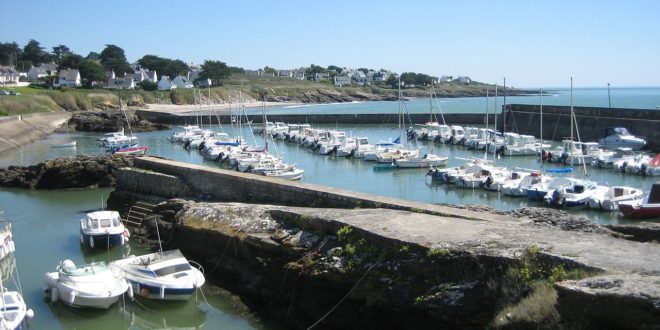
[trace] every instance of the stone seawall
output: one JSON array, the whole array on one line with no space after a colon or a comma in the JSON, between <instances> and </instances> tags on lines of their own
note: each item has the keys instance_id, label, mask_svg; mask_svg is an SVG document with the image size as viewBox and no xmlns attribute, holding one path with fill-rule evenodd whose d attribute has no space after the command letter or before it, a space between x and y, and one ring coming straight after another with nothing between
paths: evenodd
<instances>
[{"instance_id":1,"label":"stone seawall","mask_svg":"<svg viewBox=\"0 0 660 330\"><path fill-rule=\"evenodd\" d=\"M452 328L555 328L563 325L572 328L592 328L600 326L650 328L660 323L660 292L658 284L660 246L654 243L640 243L625 239L587 220L565 223L566 214L560 211L527 209L513 212L481 212L407 201L308 184L280 180L149 157L135 158L134 167L118 172L116 190L109 196L108 207L124 211L137 200L161 202L145 223L153 240L159 232L167 248L179 248L188 256L204 264L209 282L221 285L244 298L256 313L269 317L290 328L305 329L318 320L323 328L359 329L369 327L399 329L414 327L421 329ZM322 319L326 312L335 310L330 317ZM256 202L279 205L252 204Z\"/></svg>"},{"instance_id":2,"label":"stone seawall","mask_svg":"<svg viewBox=\"0 0 660 330\"><path fill-rule=\"evenodd\" d=\"M268 121L274 122L279 121L289 123L337 124L397 124L397 113L389 114L298 114L276 115L268 114ZM146 110L136 110L135 114L152 122L175 125L179 125L195 123L199 118L192 115L179 115L162 112L157 112ZM485 119L484 114L476 114L469 113L465 114L444 114L444 118L448 125L456 124L459 125L485 125ZM422 124L430 120L429 114L410 114L410 119L415 123ZM217 124L218 120L223 124L227 124L231 123L231 116L223 114L218 116L211 116L210 119L213 124ZM263 123L263 117L260 113L259 115L248 115L248 118L255 123ZM209 122L209 117L204 115L205 124ZM490 118L491 124L494 118ZM408 121L408 114L405 119ZM440 116L436 115L440 121Z\"/></svg>"},{"instance_id":3,"label":"stone seawall","mask_svg":"<svg viewBox=\"0 0 660 330\"><path fill-rule=\"evenodd\" d=\"M626 127L633 135L644 136L647 140L647 148L656 151L660 150L660 110L631 109L588 107L573 107L580 135L581 141L596 141L601 138L605 127ZM508 104L506 108L505 124L507 131L513 131L523 134L528 134L540 137L540 109L539 105ZM547 140L559 140L570 135L570 106L543 106L543 138ZM502 121L497 127L502 130ZM577 132L573 134L577 138Z\"/></svg>"},{"instance_id":4,"label":"stone seawall","mask_svg":"<svg viewBox=\"0 0 660 330\"><path fill-rule=\"evenodd\" d=\"M54 131L59 126L68 120L72 114L63 112L64 113L41 113L9 117L0 119L0 153L46 137Z\"/></svg>"}]
</instances>

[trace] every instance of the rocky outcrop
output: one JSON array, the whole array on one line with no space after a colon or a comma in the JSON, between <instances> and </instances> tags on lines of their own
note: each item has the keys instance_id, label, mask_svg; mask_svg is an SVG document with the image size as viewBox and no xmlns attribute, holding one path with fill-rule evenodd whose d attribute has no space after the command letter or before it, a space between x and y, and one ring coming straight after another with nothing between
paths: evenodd
<instances>
[{"instance_id":1,"label":"rocky outcrop","mask_svg":"<svg viewBox=\"0 0 660 330\"><path fill-rule=\"evenodd\" d=\"M273 319L289 328L307 328L313 325L331 329L385 328L392 329L485 328L548 328L581 326L588 328L606 323L610 316L607 311L630 299L649 299L629 306L649 324L660 320L652 306L657 288L640 286L638 291L619 291L622 295L615 303L596 294L584 299L584 293L565 293L562 288L577 282L563 280L589 278L599 273L635 271L655 273L659 268L651 261L658 252L657 246L621 240L604 231L593 228L533 221L476 221L388 209L327 209L232 203L212 203L170 199L160 203L144 222L155 240L156 226L167 247L180 248L187 256L205 265L207 279L239 295L258 316ZM578 320L564 313L577 305L587 310L585 299L593 299L591 312L602 317L600 321ZM117 208L124 206L137 195L126 191L114 191L108 205ZM538 315L538 310L555 311L550 316ZM652 285L657 276L650 274L645 282ZM559 298L552 288L552 283L557 283ZM559 309L562 320L553 318ZM534 210L527 210L520 213L539 214Z\"/></svg>"},{"instance_id":2,"label":"rocky outcrop","mask_svg":"<svg viewBox=\"0 0 660 330\"><path fill-rule=\"evenodd\" d=\"M132 157L118 157L109 155L97 156L75 155L77 156L59 158L27 167L11 166L5 169L0 169L0 186L33 189L56 189L97 187L110 187L115 185L116 180L115 173L118 168L132 166Z\"/></svg>"},{"instance_id":3,"label":"rocky outcrop","mask_svg":"<svg viewBox=\"0 0 660 330\"><path fill-rule=\"evenodd\" d=\"M122 128L128 131L127 117L130 124L130 128L133 132L150 131L169 129L168 125L150 122L134 114L128 113L126 117L122 112L116 111L94 112L75 112L69 122L69 128L77 131L96 132L115 132Z\"/></svg>"},{"instance_id":4,"label":"rocky outcrop","mask_svg":"<svg viewBox=\"0 0 660 330\"><path fill-rule=\"evenodd\" d=\"M374 94L357 91L340 92L335 90L326 90L321 89L317 90L312 90L293 95L267 95L267 101L272 102L290 102L314 104L319 103L334 103L343 102L366 101L393 101L398 99L396 95L392 94Z\"/></svg>"}]
</instances>

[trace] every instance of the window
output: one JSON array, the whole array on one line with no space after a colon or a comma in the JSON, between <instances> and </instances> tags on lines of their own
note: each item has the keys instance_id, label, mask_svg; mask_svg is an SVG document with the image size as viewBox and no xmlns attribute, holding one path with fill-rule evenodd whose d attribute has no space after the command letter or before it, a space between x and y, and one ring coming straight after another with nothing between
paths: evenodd
<instances>
[{"instance_id":1,"label":"window","mask_svg":"<svg viewBox=\"0 0 660 330\"><path fill-rule=\"evenodd\" d=\"M190 270L191 268L189 264L188 263L185 263L181 264L167 266L153 271L159 276L165 276L179 272L184 271Z\"/></svg>"}]
</instances>

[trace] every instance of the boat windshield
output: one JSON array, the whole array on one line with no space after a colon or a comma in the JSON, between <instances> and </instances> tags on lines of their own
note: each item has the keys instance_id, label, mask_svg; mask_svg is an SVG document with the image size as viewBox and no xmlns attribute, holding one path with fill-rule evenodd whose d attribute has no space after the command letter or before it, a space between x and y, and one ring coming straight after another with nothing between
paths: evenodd
<instances>
[{"instance_id":1,"label":"boat windshield","mask_svg":"<svg viewBox=\"0 0 660 330\"><path fill-rule=\"evenodd\" d=\"M187 263L180 263L182 264L177 264L168 266L158 269L154 269L154 273L155 272L157 276L165 276L176 273L189 270L191 269L190 265Z\"/></svg>"}]
</instances>

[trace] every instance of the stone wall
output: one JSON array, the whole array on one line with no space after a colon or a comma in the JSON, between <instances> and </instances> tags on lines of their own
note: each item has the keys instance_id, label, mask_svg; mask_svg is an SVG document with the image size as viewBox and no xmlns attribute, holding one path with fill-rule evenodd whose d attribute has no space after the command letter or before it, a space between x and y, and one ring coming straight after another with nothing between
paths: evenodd
<instances>
[{"instance_id":1,"label":"stone wall","mask_svg":"<svg viewBox=\"0 0 660 330\"><path fill-rule=\"evenodd\" d=\"M63 112L61 113L41 113L8 117L0 119L0 153L10 149L15 148L28 143L45 138L54 131L60 125L67 121L71 114Z\"/></svg>"},{"instance_id":2,"label":"stone wall","mask_svg":"<svg viewBox=\"0 0 660 330\"><path fill-rule=\"evenodd\" d=\"M626 127L633 135L644 136L647 140L647 147L652 150L660 150L660 110L654 110L588 107L574 107L574 111L581 141L596 141L601 138L605 127ZM523 134L528 134L540 137L540 109L539 105L508 104L506 108L505 125L507 131L513 131ZM543 139L548 140L559 140L570 135L570 106L543 106ZM497 128L502 129L502 121ZM574 136L576 139L578 133L574 132Z\"/></svg>"}]
</instances>

